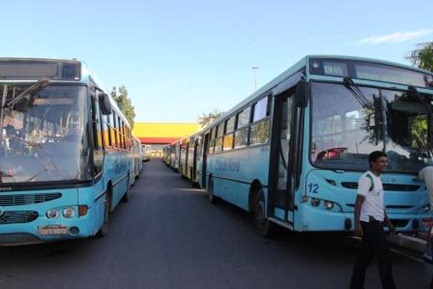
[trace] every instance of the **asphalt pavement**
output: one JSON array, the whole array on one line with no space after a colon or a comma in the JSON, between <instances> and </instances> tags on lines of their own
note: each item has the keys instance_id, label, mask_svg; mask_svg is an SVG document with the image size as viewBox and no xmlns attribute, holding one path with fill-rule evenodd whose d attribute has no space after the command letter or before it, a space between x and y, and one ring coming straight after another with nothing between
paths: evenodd
<instances>
[{"instance_id":1,"label":"asphalt pavement","mask_svg":"<svg viewBox=\"0 0 433 289\"><path fill-rule=\"evenodd\" d=\"M16 247L0 247L0 288L83 289L139 288L154 289L211 289L215 288L258 289L277 287L300 289L325 288L336 289L347 289L358 243L332 234L297 234L282 230L278 236L272 239L264 239L255 233L251 218L247 213L225 202L213 205L208 202L206 193L196 187L163 164L159 158L144 163L144 169L131 191L130 201L119 205L111 216L108 235L101 239L90 238L82 240ZM395 278L399 288L426 289L432 268L428 263L399 254L393 254ZM366 289L381 288L376 266L372 263L367 274Z\"/></svg>"}]
</instances>

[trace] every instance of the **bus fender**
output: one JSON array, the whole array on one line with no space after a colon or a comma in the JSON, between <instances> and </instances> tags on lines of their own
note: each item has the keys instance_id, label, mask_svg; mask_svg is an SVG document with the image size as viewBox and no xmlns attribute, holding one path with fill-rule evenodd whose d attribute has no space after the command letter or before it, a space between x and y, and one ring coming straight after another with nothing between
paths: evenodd
<instances>
[{"instance_id":1,"label":"bus fender","mask_svg":"<svg viewBox=\"0 0 433 289\"><path fill-rule=\"evenodd\" d=\"M262 185L259 180L257 180L257 179L253 181L250 187L249 194L248 204L249 204L248 208L248 212L253 212L254 208L254 205L257 198L259 192L262 187Z\"/></svg>"}]
</instances>

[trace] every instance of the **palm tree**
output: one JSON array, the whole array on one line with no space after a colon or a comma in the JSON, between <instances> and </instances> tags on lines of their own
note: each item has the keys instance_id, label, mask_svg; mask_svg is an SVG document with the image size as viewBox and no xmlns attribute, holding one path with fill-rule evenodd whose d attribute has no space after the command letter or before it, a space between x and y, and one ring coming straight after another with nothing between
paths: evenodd
<instances>
[{"instance_id":1,"label":"palm tree","mask_svg":"<svg viewBox=\"0 0 433 289\"><path fill-rule=\"evenodd\" d=\"M417 45L417 49L413 50L405 57L412 65L422 69L428 70L433 72L433 42L428 42L426 43L421 43ZM418 116L415 120L412 128L412 132L414 140L412 146L418 148L426 148L429 146L421 140L424 138L420 136L427 135L429 131L428 120L422 116ZM432 83L426 77L426 85L431 87Z\"/></svg>"},{"instance_id":2,"label":"palm tree","mask_svg":"<svg viewBox=\"0 0 433 289\"><path fill-rule=\"evenodd\" d=\"M199 125L203 128L205 127L221 116L222 112L221 113L218 109L214 109L214 111L210 113L206 114L203 113L201 117L198 117L198 121Z\"/></svg>"},{"instance_id":3,"label":"palm tree","mask_svg":"<svg viewBox=\"0 0 433 289\"><path fill-rule=\"evenodd\" d=\"M411 51L405 58L413 65L426 70L433 71L433 42L428 42L424 43L421 43L416 46L417 48Z\"/></svg>"}]
</instances>

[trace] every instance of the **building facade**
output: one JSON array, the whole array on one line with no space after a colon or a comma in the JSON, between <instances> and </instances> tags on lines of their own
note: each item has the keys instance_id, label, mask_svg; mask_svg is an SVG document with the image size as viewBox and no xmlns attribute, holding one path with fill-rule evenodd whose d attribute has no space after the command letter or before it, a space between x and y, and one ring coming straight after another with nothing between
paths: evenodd
<instances>
[{"instance_id":1,"label":"building facade","mask_svg":"<svg viewBox=\"0 0 433 289\"><path fill-rule=\"evenodd\" d=\"M150 145L152 152L152 156L156 157L161 156L162 152L162 147L167 144L171 143L176 140L199 131L200 125L196 123L138 123L136 122L132 131L135 136L140 139L141 143L146 145Z\"/></svg>"}]
</instances>

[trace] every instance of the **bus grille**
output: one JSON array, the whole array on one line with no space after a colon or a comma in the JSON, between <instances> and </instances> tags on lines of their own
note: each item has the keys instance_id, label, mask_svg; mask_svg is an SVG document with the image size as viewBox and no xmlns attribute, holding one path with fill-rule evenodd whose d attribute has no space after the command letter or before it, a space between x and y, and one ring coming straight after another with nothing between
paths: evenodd
<instances>
[{"instance_id":1,"label":"bus grille","mask_svg":"<svg viewBox=\"0 0 433 289\"><path fill-rule=\"evenodd\" d=\"M47 194L33 194L11 195L0 195L0 206L13 206L24 205L35 204L49 201L60 198L63 195L60 193L51 193Z\"/></svg>"},{"instance_id":2,"label":"bus grille","mask_svg":"<svg viewBox=\"0 0 433 289\"><path fill-rule=\"evenodd\" d=\"M5 211L0 217L0 225L3 224L28 223L36 219L38 217L38 213L34 211Z\"/></svg>"},{"instance_id":3,"label":"bus grille","mask_svg":"<svg viewBox=\"0 0 433 289\"><path fill-rule=\"evenodd\" d=\"M410 185L392 184L383 184L383 187L385 191L416 191L420 189L420 186L418 185ZM357 182L343 182L341 183L343 187L351 189L356 189L359 187L358 186Z\"/></svg>"},{"instance_id":4,"label":"bus grille","mask_svg":"<svg viewBox=\"0 0 433 289\"><path fill-rule=\"evenodd\" d=\"M402 219L391 219L392 224L396 227L406 227L408 225L409 221L410 220Z\"/></svg>"}]
</instances>

